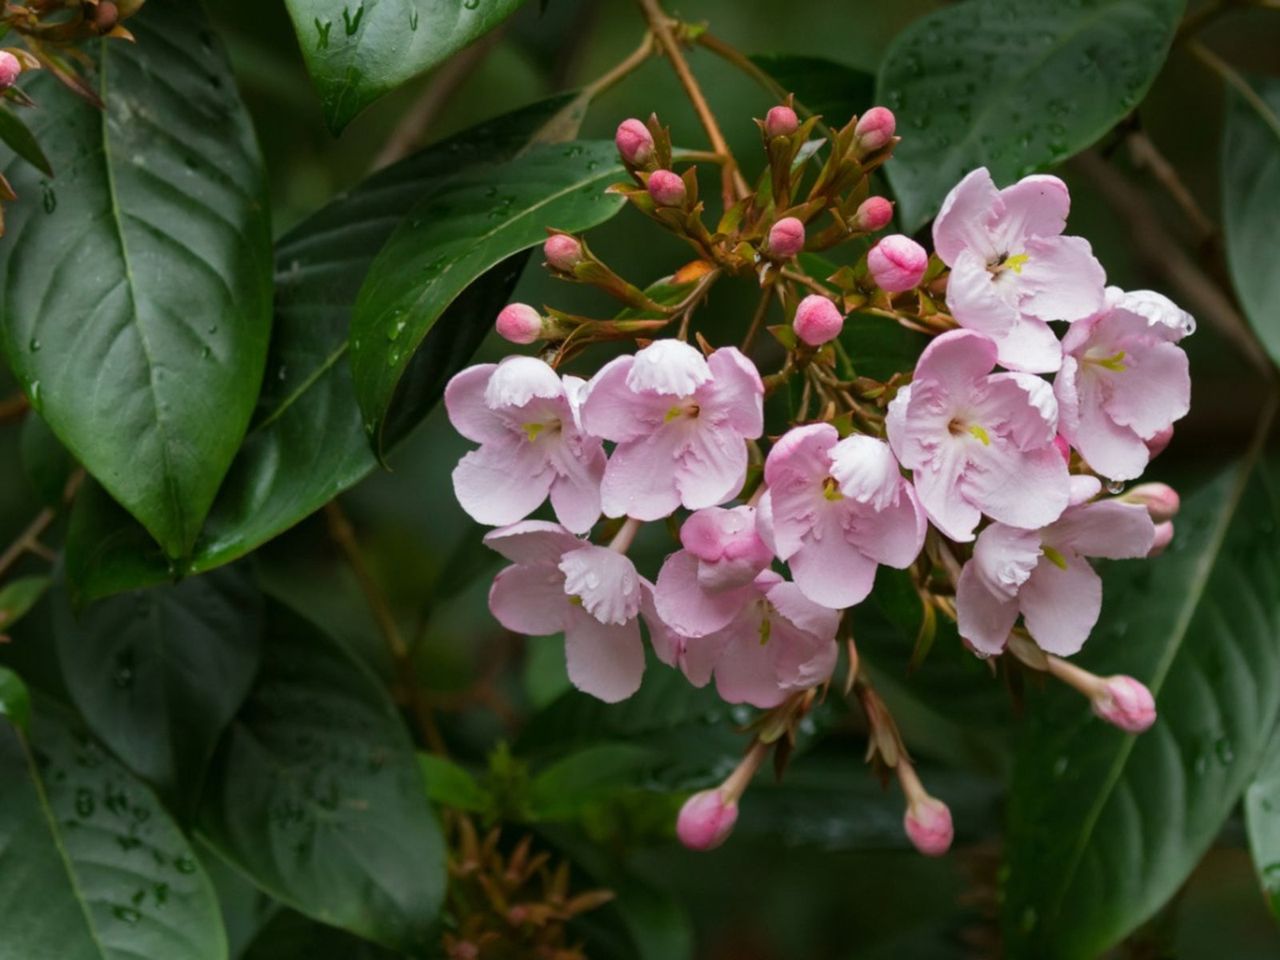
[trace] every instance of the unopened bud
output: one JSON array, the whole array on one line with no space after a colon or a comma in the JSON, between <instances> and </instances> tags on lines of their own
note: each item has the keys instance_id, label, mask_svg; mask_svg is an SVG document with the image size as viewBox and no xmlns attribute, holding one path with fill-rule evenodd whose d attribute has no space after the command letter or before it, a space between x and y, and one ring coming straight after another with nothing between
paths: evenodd
<instances>
[{"instance_id":1,"label":"unopened bud","mask_svg":"<svg viewBox=\"0 0 1280 960\"><path fill-rule=\"evenodd\" d=\"M933 797L926 795L911 801L904 817L905 832L919 852L927 856L936 857L941 856L949 850L954 837L952 818L948 805Z\"/></svg>"},{"instance_id":2,"label":"unopened bud","mask_svg":"<svg viewBox=\"0 0 1280 960\"><path fill-rule=\"evenodd\" d=\"M583 253L581 243L573 237L563 234L554 234L548 238L544 245L543 252L547 263L552 267L560 271L569 272L583 260Z\"/></svg>"},{"instance_id":3,"label":"unopened bud","mask_svg":"<svg viewBox=\"0 0 1280 960\"><path fill-rule=\"evenodd\" d=\"M119 19L119 10L116 4L110 0L100 0L94 14L94 24L98 31L104 33L108 32L115 27Z\"/></svg>"},{"instance_id":4,"label":"unopened bud","mask_svg":"<svg viewBox=\"0 0 1280 960\"><path fill-rule=\"evenodd\" d=\"M22 66L19 60L11 52L0 50L0 90L6 90L14 85L22 71Z\"/></svg>"},{"instance_id":5,"label":"unopened bud","mask_svg":"<svg viewBox=\"0 0 1280 960\"><path fill-rule=\"evenodd\" d=\"M521 303L512 303L503 308L496 319L496 328L499 335L510 342L523 345L533 343L542 337L543 320L540 314L531 306Z\"/></svg>"},{"instance_id":6,"label":"unopened bud","mask_svg":"<svg viewBox=\"0 0 1280 960\"><path fill-rule=\"evenodd\" d=\"M629 118L621 123L616 130L615 141L619 153L626 162L633 166L643 166L653 157L654 143L652 134L643 122L634 118Z\"/></svg>"},{"instance_id":7,"label":"unopened bud","mask_svg":"<svg viewBox=\"0 0 1280 960\"><path fill-rule=\"evenodd\" d=\"M872 277L879 288L890 293L898 293L913 289L919 284L928 266L928 254L920 244L900 233L882 238L867 254L867 264Z\"/></svg>"},{"instance_id":8,"label":"unopened bud","mask_svg":"<svg viewBox=\"0 0 1280 960\"><path fill-rule=\"evenodd\" d=\"M679 812L676 828L677 835L682 844L691 850L706 851L720 846L730 835L738 817L738 807L736 801L724 798L721 789L717 788L696 793L686 801Z\"/></svg>"},{"instance_id":9,"label":"unopened bud","mask_svg":"<svg viewBox=\"0 0 1280 960\"><path fill-rule=\"evenodd\" d=\"M1149 453L1149 457L1153 459L1165 450L1173 438L1175 428L1171 425L1164 428L1145 441Z\"/></svg>"},{"instance_id":10,"label":"unopened bud","mask_svg":"<svg viewBox=\"0 0 1280 960\"><path fill-rule=\"evenodd\" d=\"M1129 676L1117 675L1104 679L1102 688L1092 699L1093 711L1098 717L1127 732L1139 733L1149 728L1155 721L1157 714L1154 699L1150 691L1144 684Z\"/></svg>"},{"instance_id":11,"label":"unopened bud","mask_svg":"<svg viewBox=\"0 0 1280 960\"><path fill-rule=\"evenodd\" d=\"M683 180L680 176L669 170L657 170L652 173L648 179L647 188L650 195L656 203L662 206L678 206L684 203L686 195L686 188Z\"/></svg>"},{"instance_id":12,"label":"unopened bud","mask_svg":"<svg viewBox=\"0 0 1280 960\"><path fill-rule=\"evenodd\" d=\"M793 329L800 340L811 346L820 346L836 338L843 328L844 318L833 302L825 296L814 294L804 298L797 307L793 323Z\"/></svg>"},{"instance_id":13,"label":"unopened bud","mask_svg":"<svg viewBox=\"0 0 1280 960\"><path fill-rule=\"evenodd\" d=\"M873 196L863 201L856 210L854 217L854 223L857 228L863 231L874 232L882 229L891 222L893 214L893 204L883 197Z\"/></svg>"},{"instance_id":14,"label":"unopened bud","mask_svg":"<svg viewBox=\"0 0 1280 960\"><path fill-rule=\"evenodd\" d=\"M1172 541L1174 534L1174 527L1171 521L1156 523L1153 544L1147 555L1148 558L1153 558L1162 554Z\"/></svg>"},{"instance_id":15,"label":"unopened bud","mask_svg":"<svg viewBox=\"0 0 1280 960\"><path fill-rule=\"evenodd\" d=\"M1130 489L1119 498L1124 502L1145 506L1154 522L1159 523L1170 520L1177 515L1180 505L1179 495L1173 488L1163 483L1154 482L1141 484Z\"/></svg>"},{"instance_id":16,"label":"unopened bud","mask_svg":"<svg viewBox=\"0 0 1280 960\"><path fill-rule=\"evenodd\" d=\"M854 132L858 144L866 153L877 150L890 142L896 130L896 120L892 111L884 107L877 106L870 109L858 119Z\"/></svg>"},{"instance_id":17,"label":"unopened bud","mask_svg":"<svg viewBox=\"0 0 1280 960\"><path fill-rule=\"evenodd\" d=\"M792 258L803 249L806 236L804 223L795 217L786 217L777 221L770 230L767 241L767 252L776 259L783 260Z\"/></svg>"},{"instance_id":18,"label":"unopened bud","mask_svg":"<svg viewBox=\"0 0 1280 960\"><path fill-rule=\"evenodd\" d=\"M1056 434L1053 441L1055 447L1066 463L1070 466L1071 455L1071 451L1069 443L1061 434Z\"/></svg>"},{"instance_id":19,"label":"unopened bud","mask_svg":"<svg viewBox=\"0 0 1280 960\"><path fill-rule=\"evenodd\" d=\"M768 111L765 121L765 132L769 138L790 136L798 129L799 123L797 115L793 109L783 104L772 108Z\"/></svg>"}]
</instances>

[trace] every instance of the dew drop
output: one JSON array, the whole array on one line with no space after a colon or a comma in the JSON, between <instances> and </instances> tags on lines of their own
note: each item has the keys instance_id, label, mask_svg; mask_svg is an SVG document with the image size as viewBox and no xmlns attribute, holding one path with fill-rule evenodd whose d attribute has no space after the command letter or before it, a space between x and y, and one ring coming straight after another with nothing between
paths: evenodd
<instances>
[{"instance_id":1,"label":"dew drop","mask_svg":"<svg viewBox=\"0 0 1280 960\"><path fill-rule=\"evenodd\" d=\"M1109 494L1117 495L1123 492L1125 487L1123 482L1115 480L1109 480L1106 484L1106 489Z\"/></svg>"},{"instance_id":2,"label":"dew drop","mask_svg":"<svg viewBox=\"0 0 1280 960\"><path fill-rule=\"evenodd\" d=\"M33 353L38 352L41 348L41 343L38 339L33 337L29 343L29 350Z\"/></svg>"},{"instance_id":3,"label":"dew drop","mask_svg":"<svg viewBox=\"0 0 1280 960\"><path fill-rule=\"evenodd\" d=\"M93 815L95 808L95 800L92 792L86 788L81 788L77 790L75 800L75 808L78 816L85 818Z\"/></svg>"},{"instance_id":4,"label":"dew drop","mask_svg":"<svg viewBox=\"0 0 1280 960\"><path fill-rule=\"evenodd\" d=\"M180 873L187 874L191 874L195 872L197 868L195 860L189 855L184 854L174 859L174 866Z\"/></svg>"},{"instance_id":5,"label":"dew drop","mask_svg":"<svg viewBox=\"0 0 1280 960\"><path fill-rule=\"evenodd\" d=\"M116 906L112 908L112 915L120 921L129 925L135 925L141 918L141 914L138 910L131 907L121 906Z\"/></svg>"},{"instance_id":6,"label":"dew drop","mask_svg":"<svg viewBox=\"0 0 1280 960\"><path fill-rule=\"evenodd\" d=\"M57 199L55 191L52 185L46 180L41 180L40 183L42 190L42 202L43 208L48 215L54 213L57 207Z\"/></svg>"}]
</instances>

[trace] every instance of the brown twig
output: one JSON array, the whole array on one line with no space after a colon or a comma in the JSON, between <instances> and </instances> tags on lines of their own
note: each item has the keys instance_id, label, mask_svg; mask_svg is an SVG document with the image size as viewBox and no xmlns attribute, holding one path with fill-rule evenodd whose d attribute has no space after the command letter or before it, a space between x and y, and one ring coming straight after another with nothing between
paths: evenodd
<instances>
[{"instance_id":1,"label":"brown twig","mask_svg":"<svg viewBox=\"0 0 1280 960\"><path fill-rule=\"evenodd\" d=\"M1187 217L1197 234L1197 242L1204 243L1217 233L1216 225L1203 211L1173 166L1144 131L1133 131L1127 138L1131 159L1138 169L1147 170L1166 191Z\"/></svg>"},{"instance_id":2,"label":"brown twig","mask_svg":"<svg viewBox=\"0 0 1280 960\"><path fill-rule=\"evenodd\" d=\"M771 281L765 284L761 291L760 298L741 346L741 352L748 355L758 335L768 311L769 305L773 297L773 282Z\"/></svg>"},{"instance_id":3,"label":"brown twig","mask_svg":"<svg viewBox=\"0 0 1280 960\"><path fill-rule=\"evenodd\" d=\"M43 556L40 538L57 517L60 508L51 506L41 509L28 525L0 555L0 576L4 575L25 553L32 552ZM68 480L63 492L62 505L70 504L84 478L84 470L81 468L74 471Z\"/></svg>"},{"instance_id":4,"label":"brown twig","mask_svg":"<svg viewBox=\"0 0 1280 960\"><path fill-rule=\"evenodd\" d=\"M30 404L25 393L20 391L0 402L0 424L9 424L21 421L30 409Z\"/></svg>"}]
</instances>

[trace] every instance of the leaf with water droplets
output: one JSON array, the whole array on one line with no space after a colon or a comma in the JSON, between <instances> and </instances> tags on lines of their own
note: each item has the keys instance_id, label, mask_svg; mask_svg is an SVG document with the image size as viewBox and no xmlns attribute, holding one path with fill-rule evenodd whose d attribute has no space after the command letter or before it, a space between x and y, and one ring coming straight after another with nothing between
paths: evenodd
<instances>
[{"instance_id":1,"label":"leaf with water droplets","mask_svg":"<svg viewBox=\"0 0 1280 960\"><path fill-rule=\"evenodd\" d=\"M1244 808L1250 849L1261 886L1274 917L1280 921L1280 726L1273 732L1267 747L1264 761L1245 791Z\"/></svg>"},{"instance_id":2,"label":"leaf with water droplets","mask_svg":"<svg viewBox=\"0 0 1280 960\"><path fill-rule=\"evenodd\" d=\"M947 192L968 170L986 165L999 185L1058 163L1095 142L1141 101L1167 55L1185 0L1082 0L1028 3L1024 0L972 0L948 6L915 22L895 38L882 63L878 83L879 100L897 113L901 143L885 169L899 201L898 214L909 233L933 216Z\"/></svg>"}]
</instances>

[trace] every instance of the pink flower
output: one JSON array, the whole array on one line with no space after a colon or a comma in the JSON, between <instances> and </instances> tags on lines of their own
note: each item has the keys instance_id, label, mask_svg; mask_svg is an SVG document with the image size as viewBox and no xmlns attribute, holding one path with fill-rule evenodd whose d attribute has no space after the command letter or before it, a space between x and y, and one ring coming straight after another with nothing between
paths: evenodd
<instances>
[{"instance_id":1,"label":"pink flower","mask_svg":"<svg viewBox=\"0 0 1280 960\"><path fill-rule=\"evenodd\" d=\"M445 404L452 425L465 437L481 446L463 457L453 472L454 491L464 510L481 524L506 525L525 518L549 496L557 517L568 529L579 533L588 531L600 516L600 484L606 468L602 442L584 433L580 419L580 398L586 385L579 377L559 377L546 363L533 357L512 356L497 364L475 365L457 374L446 387Z\"/></svg>"},{"instance_id":2,"label":"pink flower","mask_svg":"<svg viewBox=\"0 0 1280 960\"><path fill-rule=\"evenodd\" d=\"M827 297L817 294L811 294L802 299L797 307L793 323L793 329L799 339L810 346L820 346L835 339L843 329L844 318L833 302Z\"/></svg>"},{"instance_id":3,"label":"pink flower","mask_svg":"<svg viewBox=\"0 0 1280 960\"><path fill-rule=\"evenodd\" d=\"M1061 656L1073 655L1082 647L1097 620L1101 606L1102 584L1085 557L1130 558L1144 557L1152 545L1155 529L1145 507L1113 500L1085 502L1100 491L1100 483L1094 477L1072 477L1072 504L1057 521L1039 530L1021 529L1001 523L990 524L977 538L972 559L964 567L957 586L956 602L959 632L978 652L989 655L1001 652L1020 612L1029 633L1043 650Z\"/></svg>"},{"instance_id":4,"label":"pink flower","mask_svg":"<svg viewBox=\"0 0 1280 960\"><path fill-rule=\"evenodd\" d=\"M606 702L618 702L637 691L644 669L644 653L637 616L651 587L638 575L631 561L619 552L578 539L560 525L539 521L525 521L487 533L484 543L514 563L497 574L489 594L489 608L497 620L509 630L533 636L564 634L568 675L576 687Z\"/></svg>"},{"instance_id":5,"label":"pink flower","mask_svg":"<svg viewBox=\"0 0 1280 960\"><path fill-rule=\"evenodd\" d=\"M933 797L926 795L911 802L904 816L904 829L912 843L920 853L932 857L941 857L950 849L954 836L953 824L949 807L943 802Z\"/></svg>"},{"instance_id":6,"label":"pink flower","mask_svg":"<svg viewBox=\"0 0 1280 960\"><path fill-rule=\"evenodd\" d=\"M1061 364L1061 347L1046 321L1086 319L1102 307L1105 274L1085 239L1062 235L1071 201L1065 184L1054 176L1032 175L999 191L985 167L969 173L948 195L934 223L933 234L937 254L951 269L946 298L955 320L996 340L1000 364L1010 369L1034 372L1055 372Z\"/></svg>"},{"instance_id":7,"label":"pink flower","mask_svg":"<svg viewBox=\"0 0 1280 960\"><path fill-rule=\"evenodd\" d=\"M581 413L587 433L617 443L605 470L601 491L604 511L609 516L627 515L644 521L666 517L681 505L693 510L724 503L738 493L744 483L748 459L746 439L759 437L763 429L763 385L754 364L735 348L721 348L705 359L698 350L679 340L659 340L633 355L616 358L600 370L588 385Z\"/></svg>"},{"instance_id":8,"label":"pink flower","mask_svg":"<svg viewBox=\"0 0 1280 960\"><path fill-rule=\"evenodd\" d=\"M789 566L796 585L809 600L832 609L846 608L862 601L871 592L878 563L904 569L917 559L928 527L925 515L909 482L904 479L887 443L858 434L842 440L831 424L816 424L792 429L773 447L764 465L768 491L760 502L759 517L762 537Z\"/></svg>"},{"instance_id":9,"label":"pink flower","mask_svg":"<svg viewBox=\"0 0 1280 960\"><path fill-rule=\"evenodd\" d=\"M896 119L892 111L885 107L875 106L866 111L858 120L854 131L857 142L861 149L868 152L876 150L889 143L895 133Z\"/></svg>"},{"instance_id":10,"label":"pink flower","mask_svg":"<svg viewBox=\"0 0 1280 960\"><path fill-rule=\"evenodd\" d=\"M676 827L677 836L684 846L694 851L706 851L714 849L723 844L732 831L738 817L738 805L735 799L725 798L720 788L697 792L685 802L678 815Z\"/></svg>"},{"instance_id":11,"label":"pink flower","mask_svg":"<svg viewBox=\"0 0 1280 960\"><path fill-rule=\"evenodd\" d=\"M651 133L643 122L635 118L629 118L621 122L616 130L615 143L620 154L627 163L633 166L643 166L653 157L654 141Z\"/></svg>"},{"instance_id":12,"label":"pink flower","mask_svg":"<svg viewBox=\"0 0 1280 960\"><path fill-rule=\"evenodd\" d=\"M1195 329L1192 318L1163 296L1146 290L1127 293L1108 287L1104 310L1070 327L1062 343L1066 355L1053 387L1061 408L1062 432L1095 471L1114 480L1134 479L1143 472L1151 456L1149 445L1189 411L1191 385L1186 354L1176 343Z\"/></svg>"},{"instance_id":13,"label":"pink flower","mask_svg":"<svg viewBox=\"0 0 1280 960\"><path fill-rule=\"evenodd\" d=\"M543 324L541 315L531 306L521 303L512 303L504 307L497 316L495 326L499 335L508 341L520 345L530 344L542 338Z\"/></svg>"},{"instance_id":14,"label":"pink flower","mask_svg":"<svg viewBox=\"0 0 1280 960\"><path fill-rule=\"evenodd\" d=\"M951 540L970 541L982 513L1007 524L1034 529L1055 521L1068 504L1068 469L1054 444L1057 426L1057 406L1050 386L1041 378L1021 373L991 373L997 355L994 342L972 331L956 330L938 336L922 353L911 384L899 391L888 410L887 425L890 444L902 465L913 471L914 486L931 521Z\"/></svg>"},{"instance_id":15,"label":"pink flower","mask_svg":"<svg viewBox=\"0 0 1280 960\"><path fill-rule=\"evenodd\" d=\"M583 257L583 251L581 243L575 238L566 234L552 234L543 245L544 256L548 264L555 269L566 272L571 272L581 261Z\"/></svg>"},{"instance_id":16,"label":"pink flower","mask_svg":"<svg viewBox=\"0 0 1280 960\"><path fill-rule=\"evenodd\" d=\"M804 246L806 233L804 223L795 217L786 217L777 221L769 231L766 246L769 255L780 260L790 259L800 252Z\"/></svg>"},{"instance_id":17,"label":"pink flower","mask_svg":"<svg viewBox=\"0 0 1280 960\"><path fill-rule=\"evenodd\" d=\"M654 202L661 206L679 206L684 203L686 196L686 187L682 178L672 171L659 169L653 172L649 177L647 183L647 189Z\"/></svg>"},{"instance_id":18,"label":"pink flower","mask_svg":"<svg viewBox=\"0 0 1280 960\"><path fill-rule=\"evenodd\" d=\"M0 50L0 91L10 89L18 79L22 71L22 64L13 54L7 51Z\"/></svg>"},{"instance_id":19,"label":"pink flower","mask_svg":"<svg viewBox=\"0 0 1280 960\"><path fill-rule=\"evenodd\" d=\"M1152 482L1137 485L1124 493L1119 499L1124 502L1138 504L1146 509L1154 522L1158 523L1170 520L1180 511L1180 497L1176 490L1164 483Z\"/></svg>"},{"instance_id":20,"label":"pink flower","mask_svg":"<svg viewBox=\"0 0 1280 960\"><path fill-rule=\"evenodd\" d=\"M892 220L893 212L893 206L891 202L881 196L872 196L863 201L856 210L854 217L854 224L858 229L868 232L874 232L884 228Z\"/></svg>"},{"instance_id":21,"label":"pink flower","mask_svg":"<svg viewBox=\"0 0 1280 960\"><path fill-rule=\"evenodd\" d=\"M919 284L928 266L928 254L919 244L904 235L896 234L882 238L867 254L868 269L877 286L889 293L898 293L913 289Z\"/></svg>"},{"instance_id":22,"label":"pink flower","mask_svg":"<svg viewBox=\"0 0 1280 960\"><path fill-rule=\"evenodd\" d=\"M1154 723L1157 713L1153 696L1147 687L1132 677L1124 675L1115 675L1103 680L1099 690L1092 699L1092 707L1095 714L1102 719L1127 732L1138 733L1145 731Z\"/></svg>"},{"instance_id":23,"label":"pink flower","mask_svg":"<svg viewBox=\"0 0 1280 960\"><path fill-rule=\"evenodd\" d=\"M798 117L793 109L784 105L779 105L769 109L764 122L766 135L771 138L789 136L797 130L799 125Z\"/></svg>"}]
</instances>

